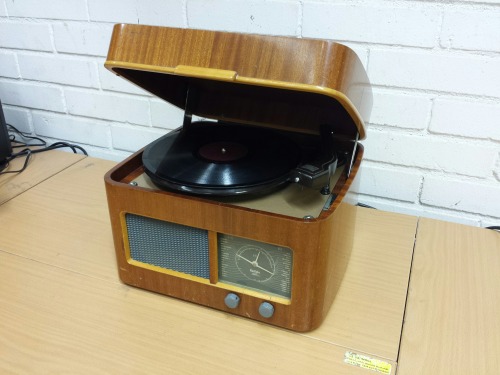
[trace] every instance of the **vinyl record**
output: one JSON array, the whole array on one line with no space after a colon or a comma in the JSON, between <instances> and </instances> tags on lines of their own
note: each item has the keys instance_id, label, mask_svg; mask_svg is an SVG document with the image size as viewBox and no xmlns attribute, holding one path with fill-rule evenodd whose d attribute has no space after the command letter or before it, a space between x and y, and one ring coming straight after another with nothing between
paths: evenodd
<instances>
[{"instance_id":1,"label":"vinyl record","mask_svg":"<svg viewBox=\"0 0 500 375\"><path fill-rule=\"evenodd\" d=\"M280 185L288 180L291 170L299 164L301 155L299 146L281 133L267 129L238 125L198 122L192 124L188 130L184 129L172 132L149 145L143 153L143 162L145 170L154 183L162 187L198 194L230 195L260 192Z\"/></svg>"}]
</instances>

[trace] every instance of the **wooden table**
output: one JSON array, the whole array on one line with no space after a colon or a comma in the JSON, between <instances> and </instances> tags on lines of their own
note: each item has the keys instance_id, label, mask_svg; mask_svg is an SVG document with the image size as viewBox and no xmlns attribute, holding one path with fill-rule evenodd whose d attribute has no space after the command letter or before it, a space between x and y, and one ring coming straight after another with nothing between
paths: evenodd
<instances>
[{"instance_id":1,"label":"wooden table","mask_svg":"<svg viewBox=\"0 0 500 375\"><path fill-rule=\"evenodd\" d=\"M418 221L415 217L359 208L356 215L358 233L342 284L327 318L320 328L307 334L298 334L124 285L118 279L102 175L115 163L98 159L84 158L0 206L0 360L0 373L31 374L73 373L168 374L228 373L233 374L381 374L346 362L345 357L353 353L389 366L392 374L451 374L449 355L455 354L447 343L453 342L460 353L462 335L449 335L445 328L453 330L453 321L442 329L429 318L448 316L463 327L479 328L492 327L491 331L485 330L477 340L480 345L470 353L468 344L452 364L477 363L474 374L490 374L497 362L495 351L499 351L498 314L499 286L492 274L474 283L474 267L484 272L498 268L500 257L500 234L466 227L466 242L456 249L448 241L457 242L463 232L461 226L422 219L419 223L415 255L413 251ZM460 299L461 294L455 293L447 300L467 307L466 312L455 316L448 313L457 306L443 303L450 284L433 280L456 278L455 272L467 263L476 242L485 251L477 252L466 280L468 298ZM452 250L460 251L460 262L449 262ZM442 246L450 249L437 256ZM427 342L438 338L439 346ZM410 293L406 294L411 271ZM484 300L495 297L496 304Z\"/></svg>"},{"instance_id":2,"label":"wooden table","mask_svg":"<svg viewBox=\"0 0 500 375\"><path fill-rule=\"evenodd\" d=\"M401 346L398 375L437 374L462 375L479 374L500 374L500 233L485 229L422 218L419 222Z\"/></svg>"},{"instance_id":3,"label":"wooden table","mask_svg":"<svg viewBox=\"0 0 500 375\"><path fill-rule=\"evenodd\" d=\"M32 156L27 169L21 173L17 174L13 174L9 173L0 175L0 204L4 203L64 169L82 159L85 155L70 153L63 153L56 151L49 151L44 153L32 154ZM21 169L24 162L24 158L16 158L9 163L9 167L4 171L12 171Z\"/></svg>"}]
</instances>

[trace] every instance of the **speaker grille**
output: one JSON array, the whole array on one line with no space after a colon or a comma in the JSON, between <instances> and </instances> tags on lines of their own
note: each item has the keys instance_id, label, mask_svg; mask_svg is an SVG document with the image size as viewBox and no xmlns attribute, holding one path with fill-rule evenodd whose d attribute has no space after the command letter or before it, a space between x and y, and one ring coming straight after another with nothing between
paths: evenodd
<instances>
[{"instance_id":1,"label":"speaker grille","mask_svg":"<svg viewBox=\"0 0 500 375\"><path fill-rule=\"evenodd\" d=\"M131 258L140 262L164 268L207 279L209 278L208 239L208 231L199 229L132 214L126 214L125 218L126 222Z\"/></svg>"}]
</instances>

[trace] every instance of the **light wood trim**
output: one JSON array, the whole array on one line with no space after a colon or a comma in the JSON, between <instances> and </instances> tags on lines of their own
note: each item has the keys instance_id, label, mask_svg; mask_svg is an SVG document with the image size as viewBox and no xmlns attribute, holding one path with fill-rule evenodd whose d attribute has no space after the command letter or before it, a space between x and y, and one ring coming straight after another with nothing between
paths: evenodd
<instances>
[{"instance_id":1,"label":"light wood trim","mask_svg":"<svg viewBox=\"0 0 500 375\"><path fill-rule=\"evenodd\" d=\"M500 234L494 231L430 219L422 218L419 223L408 297L407 309L402 338L398 375L439 374L468 375L489 375L498 373L500 366L500 285L499 279L500 263Z\"/></svg>"},{"instance_id":2,"label":"light wood trim","mask_svg":"<svg viewBox=\"0 0 500 375\"><path fill-rule=\"evenodd\" d=\"M215 285L218 281L218 244L217 233L213 231L208 231L209 255L209 261L210 283Z\"/></svg>"},{"instance_id":3,"label":"light wood trim","mask_svg":"<svg viewBox=\"0 0 500 375\"><path fill-rule=\"evenodd\" d=\"M126 261L131 265L138 267L156 272L162 273L184 279L194 281L198 283L206 284L210 283L211 280L200 277L173 270L157 266L139 261L130 258Z\"/></svg>"},{"instance_id":4,"label":"light wood trim","mask_svg":"<svg viewBox=\"0 0 500 375\"><path fill-rule=\"evenodd\" d=\"M188 280L194 281L199 283L206 284L210 283L211 280L200 277L166 268L143 262L133 259L130 252L130 247L127 224L126 223L126 215L129 213L124 211L119 214L120 220L123 245L125 256L126 262L131 265L149 270L151 271L158 272L173 276L182 278Z\"/></svg>"},{"instance_id":5,"label":"light wood trim","mask_svg":"<svg viewBox=\"0 0 500 375\"><path fill-rule=\"evenodd\" d=\"M116 61L106 61L104 65L108 69L112 71L116 68L154 72L162 74L175 74L188 77L201 78L219 81L226 81L256 86L290 90L308 93L315 93L330 97L338 101L354 120L359 132L359 139L364 139L366 136L365 126L360 113L345 94L337 90L322 86L280 81L239 76L237 72L233 71L189 66L178 66L174 68L142 64L118 62Z\"/></svg>"},{"instance_id":6,"label":"light wood trim","mask_svg":"<svg viewBox=\"0 0 500 375\"><path fill-rule=\"evenodd\" d=\"M210 68L198 67L182 65L177 65L173 72L176 74L198 78L213 79L228 81L235 81L237 74L237 72L229 70L216 69Z\"/></svg>"}]
</instances>

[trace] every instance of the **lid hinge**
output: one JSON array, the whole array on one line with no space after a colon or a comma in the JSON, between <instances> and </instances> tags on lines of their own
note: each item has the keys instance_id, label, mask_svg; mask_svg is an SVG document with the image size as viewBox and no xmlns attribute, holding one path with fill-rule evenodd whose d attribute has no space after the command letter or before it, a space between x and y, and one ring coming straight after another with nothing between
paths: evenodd
<instances>
[{"instance_id":1,"label":"lid hinge","mask_svg":"<svg viewBox=\"0 0 500 375\"><path fill-rule=\"evenodd\" d=\"M355 160L355 156L356 154L359 137L359 133L357 132L354 141L353 139L353 143L354 143L350 161L347 172L347 177L349 177Z\"/></svg>"},{"instance_id":2,"label":"lid hinge","mask_svg":"<svg viewBox=\"0 0 500 375\"><path fill-rule=\"evenodd\" d=\"M185 107L183 123L183 128L187 130L190 126L192 122L192 116L194 112L197 100L197 91L194 87L190 86L189 85L186 94Z\"/></svg>"}]
</instances>

